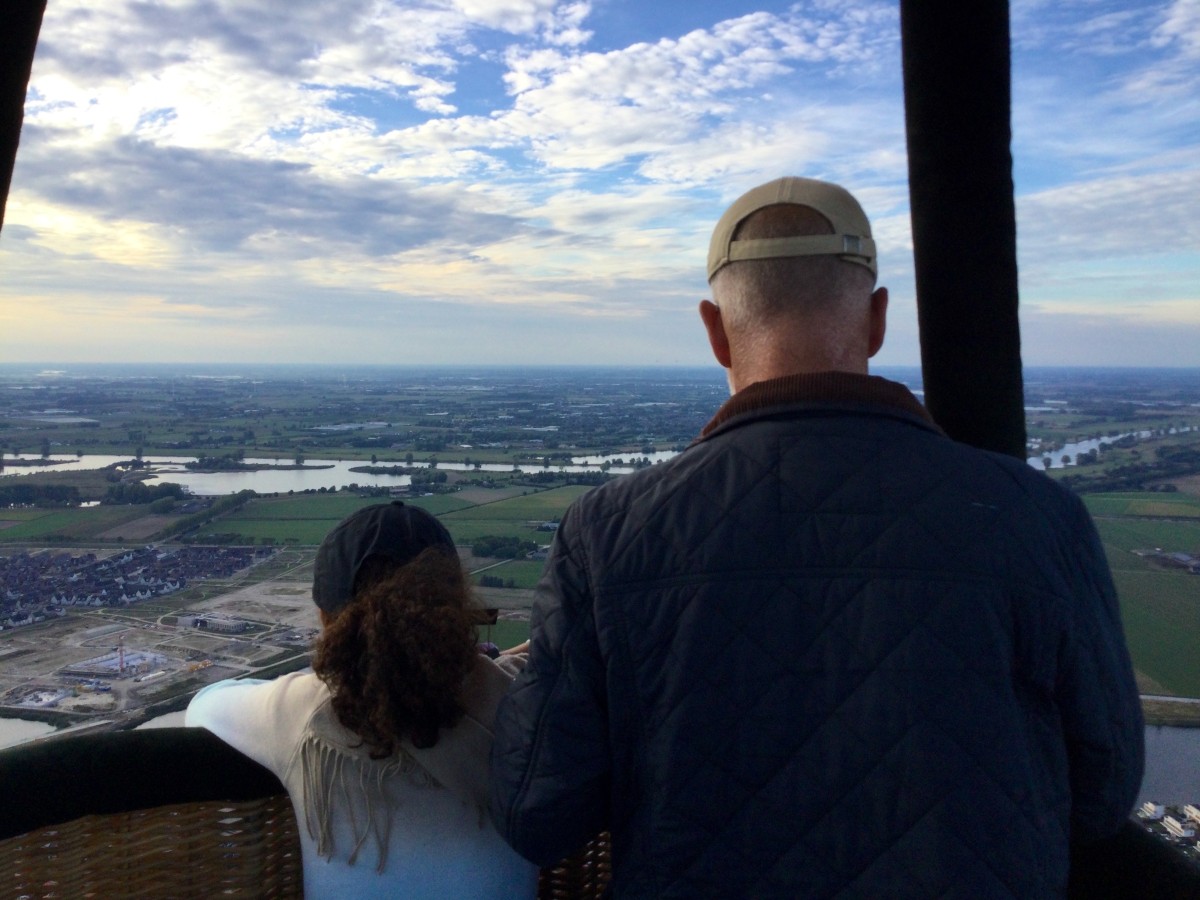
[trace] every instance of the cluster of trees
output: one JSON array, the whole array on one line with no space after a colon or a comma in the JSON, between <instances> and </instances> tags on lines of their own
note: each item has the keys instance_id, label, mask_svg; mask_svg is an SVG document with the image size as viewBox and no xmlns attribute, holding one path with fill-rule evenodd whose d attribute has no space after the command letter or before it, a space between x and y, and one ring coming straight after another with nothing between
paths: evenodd
<instances>
[{"instance_id":1,"label":"cluster of trees","mask_svg":"<svg viewBox=\"0 0 1200 900\"><path fill-rule=\"evenodd\" d=\"M443 471L439 471L428 469L417 469L412 471L411 478L412 485L421 485L444 484L448 481L447 473Z\"/></svg>"},{"instance_id":2,"label":"cluster of trees","mask_svg":"<svg viewBox=\"0 0 1200 900\"><path fill-rule=\"evenodd\" d=\"M1095 474L1072 473L1062 476L1060 481L1078 493L1096 493L1150 489L1148 482L1161 482L1167 479L1187 476L1200 473L1200 446L1163 446L1156 449L1154 461L1139 461L1113 467Z\"/></svg>"},{"instance_id":3,"label":"cluster of trees","mask_svg":"<svg viewBox=\"0 0 1200 900\"><path fill-rule=\"evenodd\" d=\"M410 475L413 484L443 484L447 482L448 476L446 472L436 470L437 459L430 461L433 468L419 467L414 467L410 465L365 465L352 468L353 472L375 475L390 475L395 476Z\"/></svg>"},{"instance_id":4,"label":"cluster of trees","mask_svg":"<svg viewBox=\"0 0 1200 900\"><path fill-rule=\"evenodd\" d=\"M356 448L366 448L389 447L394 440L394 436L381 434L376 434L372 435L356 435L345 440L343 444ZM389 423L388 428L392 427Z\"/></svg>"},{"instance_id":5,"label":"cluster of trees","mask_svg":"<svg viewBox=\"0 0 1200 900\"><path fill-rule=\"evenodd\" d=\"M196 461L185 463L185 467L191 470L212 471L233 471L245 469L246 465L243 461L244 455L243 451L237 451L233 453L214 456L199 456Z\"/></svg>"},{"instance_id":6,"label":"cluster of trees","mask_svg":"<svg viewBox=\"0 0 1200 900\"><path fill-rule=\"evenodd\" d=\"M258 496L255 491L247 489L214 500L208 508L184 517L172 525L165 534L186 532L203 525L220 515L240 508L250 500Z\"/></svg>"},{"instance_id":7,"label":"cluster of trees","mask_svg":"<svg viewBox=\"0 0 1200 900\"><path fill-rule=\"evenodd\" d=\"M254 539L246 540L239 532L215 532L204 535L203 544L232 545L252 544Z\"/></svg>"},{"instance_id":8,"label":"cluster of trees","mask_svg":"<svg viewBox=\"0 0 1200 900\"><path fill-rule=\"evenodd\" d=\"M537 486L560 485L574 485L597 486L616 477L604 471L572 473L546 472L528 473L513 479L513 484L528 484Z\"/></svg>"},{"instance_id":9,"label":"cluster of trees","mask_svg":"<svg viewBox=\"0 0 1200 900\"><path fill-rule=\"evenodd\" d=\"M504 559L513 559L522 558L530 552L537 550L537 543L515 537L491 535L486 535L475 539L472 543L472 551L475 556Z\"/></svg>"},{"instance_id":10,"label":"cluster of trees","mask_svg":"<svg viewBox=\"0 0 1200 900\"><path fill-rule=\"evenodd\" d=\"M81 499L78 488L70 485L42 485L18 483L0 487L0 507L17 506L61 507L78 505Z\"/></svg>"},{"instance_id":11,"label":"cluster of trees","mask_svg":"<svg viewBox=\"0 0 1200 900\"><path fill-rule=\"evenodd\" d=\"M445 450L448 445L446 440L443 436L435 435L416 435L412 441L411 445L414 450L420 452L439 452Z\"/></svg>"},{"instance_id":12,"label":"cluster of trees","mask_svg":"<svg viewBox=\"0 0 1200 900\"><path fill-rule=\"evenodd\" d=\"M512 589L516 587L514 579L502 579L499 577L485 574L480 576L479 583L480 587L503 588Z\"/></svg>"},{"instance_id":13,"label":"cluster of trees","mask_svg":"<svg viewBox=\"0 0 1200 900\"><path fill-rule=\"evenodd\" d=\"M111 505L127 505L153 503L163 500L170 500L171 504L166 504L165 509L169 509L173 502L181 500L186 496L183 487L175 483L166 483L155 485L148 485L142 482L121 482L112 485L108 488L102 502Z\"/></svg>"}]
</instances>

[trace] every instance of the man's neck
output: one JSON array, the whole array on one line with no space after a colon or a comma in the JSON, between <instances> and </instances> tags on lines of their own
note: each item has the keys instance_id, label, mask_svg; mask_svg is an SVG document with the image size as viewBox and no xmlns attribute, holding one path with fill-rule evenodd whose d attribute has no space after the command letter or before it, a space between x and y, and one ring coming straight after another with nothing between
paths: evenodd
<instances>
[{"instance_id":1,"label":"man's neck","mask_svg":"<svg viewBox=\"0 0 1200 900\"><path fill-rule=\"evenodd\" d=\"M829 326L808 321L772 332L744 333L731 340L728 375L733 394L750 384L793 375L807 375L829 372L841 372L863 375L868 374L868 353L864 343Z\"/></svg>"},{"instance_id":2,"label":"man's neck","mask_svg":"<svg viewBox=\"0 0 1200 900\"><path fill-rule=\"evenodd\" d=\"M863 375L868 375L868 363L864 359L860 365L848 364L843 360L815 359L799 363L795 361L789 365L776 365L732 366L727 372L731 394L735 394L751 384L789 376L802 375L810 375L833 372Z\"/></svg>"}]
</instances>

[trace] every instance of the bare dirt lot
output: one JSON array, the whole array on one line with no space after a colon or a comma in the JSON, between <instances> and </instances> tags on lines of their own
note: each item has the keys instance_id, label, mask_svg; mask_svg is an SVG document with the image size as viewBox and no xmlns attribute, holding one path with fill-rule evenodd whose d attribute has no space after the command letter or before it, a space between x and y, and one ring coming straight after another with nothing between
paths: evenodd
<instances>
[{"instance_id":1,"label":"bare dirt lot","mask_svg":"<svg viewBox=\"0 0 1200 900\"><path fill-rule=\"evenodd\" d=\"M204 591L120 607L70 608L64 617L0 633L0 706L14 708L36 690L66 691L53 708L84 718L118 722L139 716L147 705L192 693L202 685L222 678L268 670L306 653L319 626L316 608L311 599L311 574L307 566L297 566L278 579L232 588L220 582L204 582ZM503 619L526 619L534 591L480 588L476 592L483 605L504 609ZM102 674L73 674L85 662L85 669L105 669ZM209 628L196 627L197 613L209 616ZM130 664L122 676L116 663L121 653ZM246 624L229 623L236 631L225 634L223 616Z\"/></svg>"},{"instance_id":2,"label":"bare dirt lot","mask_svg":"<svg viewBox=\"0 0 1200 900\"><path fill-rule=\"evenodd\" d=\"M468 501L473 504L485 504L511 498L527 492L527 488L516 487L496 489L477 487L467 487L452 495L460 499Z\"/></svg>"},{"instance_id":3,"label":"bare dirt lot","mask_svg":"<svg viewBox=\"0 0 1200 900\"><path fill-rule=\"evenodd\" d=\"M244 587L197 604L196 608L263 623L301 629L317 628L319 624L316 608L311 599L310 587L305 583L272 581Z\"/></svg>"},{"instance_id":4,"label":"bare dirt lot","mask_svg":"<svg viewBox=\"0 0 1200 900\"><path fill-rule=\"evenodd\" d=\"M1200 497L1200 475L1194 475L1183 477L1170 479L1171 483L1175 484L1179 491L1193 496Z\"/></svg>"},{"instance_id":5,"label":"bare dirt lot","mask_svg":"<svg viewBox=\"0 0 1200 900\"><path fill-rule=\"evenodd\" d=\"M533 590L525 589L487 588L478 586L474 588L475 596L485 608L496 608L504 610L519 610L527 612L532 605L535 593Z\"/></svg>"},{"instance_id":6,"label":"bare dirt lot","mask_svg":"<svg viewBox=\"0 0 1200 900\"><path fill-rule=\"evenodd\" d=\"M220 678L251 672L305 652L319 621L306 583L284 580L247 586L204 600L155 603L163 612L144 615L152 606L144 603L126 607L68 610L65 616L44 623L4 632L0 637L0 705L15 706L40 687L71 692L55 704L56 710L84 715L135 715L146 705ZM193 627L186 613L218 614L249 623L237 634ZM70 674L87 661L111 656L112 664L100 675ZM115 662L121 653L133 663L122 675Z\"/></svg>"},{"instance_id":7,"label":"bare dirt lot","mask_svg":"<svg viewBox=\"0 0 1200 900\"><path fill-rule=\"evenodd\" d=\"M108 540L115 540L121 538L128 542L135 542L148 539L162 531L167 525L179 517L163 515L146 515L107 530L97 535L97 539Z\"/></svg>"}]
</instances>

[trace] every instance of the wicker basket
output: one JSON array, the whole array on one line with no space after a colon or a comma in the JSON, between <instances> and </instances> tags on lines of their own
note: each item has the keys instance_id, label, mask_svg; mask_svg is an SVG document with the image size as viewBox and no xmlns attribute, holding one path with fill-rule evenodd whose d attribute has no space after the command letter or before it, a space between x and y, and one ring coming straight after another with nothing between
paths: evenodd
<instances>
[{"instance_id":1,"label":"wicker basket","mask_svg":"<svg viewBox=\"0 0 1200 900\"><path fill-rule=\"evenodd\" d=\"M565 859L556 865L542 869L539 877L538 900L590 900L604 896L611 879L611 862L609 834L605 832L587 844L583 851Z\"/></svg>"},{"instance_id":2,"label":"wicker basket","mask_svg":"<svg viewBox=\"0 0 1200 900\"><path fill-rule=\"evenodd\" d=\"M65 824L46 827L0 842L0 899L21 898L208 898L212 897L297 898L302 896L302 871L295 817L287 795L282 794L238 802L194 802L101 815L88 815Z\"/></svg>"},{"instance_id":3,"label":"wicker basket","mask_svg":"<svg viewBox=\"0 0 1200 900\"><path fill-rule=\"evenodd\" d=\"M149 898L165 900L230 896L268 900L303 897L301 855L294 813L286 795L280 794L255 800L236 802L196 802L82 817L66 824L50 826L0 841L0 900L73 900L77 898ZM603 896L612 876L607 833L590 842L583 851L540 873L538 900L589 900Z\"/></svg>"},{"instance_id":4,"label":"wicker basket","mask_svg":"<svg viewBox=\"0 0 1200 900\"><path fill-rule=\"evenodd\" d=\"M303 896L301 853L294 811L277 777L202 729L178 728L63 737L0 751L0 783L5 789L0 806L0 900L51 898L200 898L217 897L290 898ZM542 871L538 896L550 900L589 900L603 896L611 876L608 836L603 834L576 855Z\"/></svg>"}]
</instances>

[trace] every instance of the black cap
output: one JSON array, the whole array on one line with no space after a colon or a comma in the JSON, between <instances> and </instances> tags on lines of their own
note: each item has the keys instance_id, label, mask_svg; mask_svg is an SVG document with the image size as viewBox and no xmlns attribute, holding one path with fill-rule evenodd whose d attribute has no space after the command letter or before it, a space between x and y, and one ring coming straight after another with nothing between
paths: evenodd
<instances>
[{"instance_id":1,"label":"black cap","mask_svg":"<svg viewBox=\"0 0 1200 900\"><path fill-rule=\"evenodd\" d=\"M364 561L371 557L380 557L395 563L398 567L407 563L428 547L439 547L452 555L456 552L452 538L445 528L435 517L421 509L394 501L362 508L341 521L327 536L318 549L314 568L313 599L318 607L328 613L337 612L353 599L355 579Z\"/></svg>"}]
</instances>

